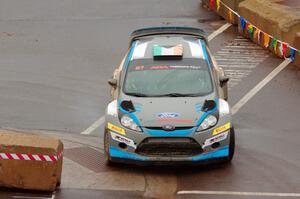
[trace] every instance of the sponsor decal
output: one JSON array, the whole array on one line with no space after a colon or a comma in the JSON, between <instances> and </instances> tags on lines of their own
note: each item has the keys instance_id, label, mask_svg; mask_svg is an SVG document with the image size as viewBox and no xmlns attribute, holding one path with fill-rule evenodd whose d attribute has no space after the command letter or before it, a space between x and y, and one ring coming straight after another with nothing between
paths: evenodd
<instances>
[{"instance_id":1,"label":"sponsor decal","mask_svg":"<svg viewBox=\"0 0 300 199\"><path fill-rule=\"evenodd\" d=\"M216 135L231 128L231 123L229 122L224 125L214 129L212 134L215 135Z\"/></svg>"},{"instance_id":2,"label":"sponsor decal","mask_svg":"<svg viewBox=\"0 0 300 199\"><path fill-rule=\"evenodd\" d=\"M166 65L154 65L150 66L139 65L135 66L130 67L129 71L136 71L153 70L201 70L205 68L202 66L184 65Z\"/></svg>"},{"instance_id":3,"label":"sponsor decal","mask_svg":"<svg viewBox=\"0 0 300 199\"><path fill-rule=\"evenodd\" d=\"M140 66L135 66L134 70L139 71L144 70L144 66L142 65Z\"/></svg>"},{"instance_id":4,"label":"sponsor decal","mask_svg":"<svg viewBox=\"0 0 300 199\"><path fill-rule=\"evenodd\" d=\"M168 66L159 65L157 66L152 66L148 69L153 70L163 70L171 68Z\"/></svg>"},{"instance_id":5,"label":"sponsor decal","mask_svg":"<svg viewBox=\"0 0 300 199\"><path fill-rule=\"evenodd\" d=\"M120 135L113 132L111 132L111 136L113 140L123 143L124 143L128 146L133 147L135 150L136 148L136 146L133 140L130 139Z\"/></svg>"},{"instance_id":6,"label":"sponsor decal","mask_svg":"<svg viewBox=\"0 0 300 199\"><path fill-rule=\"evenodd\" d=\"M218 135L208 139L206 139L202 147L204 150L204 148L213 144L217 142L218 142L222 141L226 139L228 135L228 131L226 132L224 132Z\"/></svg>"},{"instance_id":7,"label":"sponsor decal","mask_svg":"<svg viewBox=\"0 0 300 199\"><path fill-rule=\"evenodd\" d=\"M163 119L172 118L176 118L180 116L178 113L165 112L163 113L159 113L158 112L157 117Z\"/></svg>"},{"instance_id":8,"label":"sponsor decal","mask_svg":"<svg viewBox=\"0 0 300 199\"><path fill-rule=\"evenodd\" d=\"M116 126L111 123L107 123L107 128L113 131L123 135L126 135L125 130L123 128Z\"/></svg>"}]
</instances>

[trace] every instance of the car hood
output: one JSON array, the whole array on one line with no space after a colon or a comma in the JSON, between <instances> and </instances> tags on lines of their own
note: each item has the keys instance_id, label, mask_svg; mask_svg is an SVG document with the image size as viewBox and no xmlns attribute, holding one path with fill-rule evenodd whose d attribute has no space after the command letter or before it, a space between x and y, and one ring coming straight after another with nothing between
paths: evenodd
<instances>
[{"instance_id":1,"label":"car hood","mask_svg":"<svg viewBox=\"0 0 300 199\"><path fill-rule=\"evenodd\" d=\"M136 110L134 113L140 123L142 127L161 127L165 125L171 125L175 127L192 127L196 126L204 112L200 111L205 100L213 100L215 96L210 96L208 97L184 97L186 98L178 97L154 98L140 98L136 97L124 99L122 100L131 100Z\"/></svg>"}]
</instances>

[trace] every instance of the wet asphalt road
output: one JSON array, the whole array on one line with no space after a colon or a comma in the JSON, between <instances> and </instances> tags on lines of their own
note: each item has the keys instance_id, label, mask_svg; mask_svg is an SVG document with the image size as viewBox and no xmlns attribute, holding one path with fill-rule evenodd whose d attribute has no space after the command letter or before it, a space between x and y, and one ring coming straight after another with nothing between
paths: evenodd
<instances>
[{"instance_id":1,"label":"wet asphalt road","mask_svg":"<svg viewBox=\"0 0 300 199\"><path fill-rule=\"evenodd\" d=\"M64 0L44 1L30 0L22 3L17 0L0 0L0 26L2 30L0 36L0 107L0 126L27 129L37 129L72 132L77 133L82 131L103 115L106 105L109 100L107 81L110 77L114 68L118 66L127 48L129 34L135 29L148 26L171 24L180 25L199 26L197 19L219 19L211 12L199 12L200 5L198 0L190 0L188 4L182 0L154 0L150 1L144 0L115 0L105 1L91 0L87 2L83 0ZM209 31L213 31L207 24L202 27Z\"/></svg>"},{"instance_id":2,"label":"wet asphalt road","mask_svg":"<svg viewBox=\"0 0 300 199\"><path fill-rule=\"evenodd\" d=\"M32 129L36 130L40 129L78 134L103 115L105 107L109 100L108 89L106 82L126 51L129 33L136 28L155 25L184 25L202 27L209 34L225 22L212 13L201 9L198 0L112 0L106 1L60 0L45 1L29 0L25 2L14 0L0 0L0 117L0 127L5 128ZM236 155L231 165L166 169L136 168L136 172L148 175L171 175L175 177L177 191L199 190L288 193L300 193L300 139L299 128L300 108L298 104L300 100L300 72L290 64L234 115L237 141ZM230 104L233 105L283 61L267 53L266 57L257 62L257 66L247 69L248 73L230 89ZM55 194L56 198L139 198L145 194L140 192L99 191L93 190L63 189ZM214 55L226 55L225 49L232 53L234 48L229 46L236 38L239 42L236 27L231 27L210 43ZM19 196L51 198L52 194L9 191L3 189L0 193L0 199ZM177 195L178 198L268 198L270 197L209 195ZM90 136L102 136L101 127ZM157 181L158 186L168 186L168 184ZM128 172L121 168L120 172ZM241 57L249 53L245 52Z\"/></svg>"}]
</instances>

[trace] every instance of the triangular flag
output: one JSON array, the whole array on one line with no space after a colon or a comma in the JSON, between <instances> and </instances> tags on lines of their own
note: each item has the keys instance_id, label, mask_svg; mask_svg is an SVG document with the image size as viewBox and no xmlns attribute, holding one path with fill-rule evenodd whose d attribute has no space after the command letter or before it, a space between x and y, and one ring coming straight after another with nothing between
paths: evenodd
<instances>
[{"instance_id":1,"label":"triangular flag","mask_svg":"<svg viewBox=\"0 0 300 199\"><path fill-rule=\"evenodd\" d=\"M269 35L264 33L264 47L267 48L268 48L270 39Z\"/></svg>"},{"instance_id":2,"label":"triangular flag","mask_svg":"<svg viewBox=\"0 0 300 199\"><path fill-rule=\"evenodd\" d=\"M283 57L286 57L287 49L287 44L283 44L282 47L283 45Z\"/></svg>"},{"instance_id":3,"label":"triangular flag","mask_svg":"<svg viewBox=\"0 0 300 199\"><path fill-rule=\"evenodd\" d=\"M220 0L217 0L217 11L221 10L220 9Z\"/></svg>"},{"instance_id":4,"label":"triangular flag","mask_svg":"<svg viewBox=\"0 0 300 199\"><path fill-rule=\"evenodd\" d=\"M254 30L252 29L254 29L253 26L254 25L249 24L248 27L248 32L250 36L251 40L252 39Z\"/></svg>"},{"instance_id":5,"label":"triangular flag","mask_svg":"<svg viewBox=\"0 0 300 199\"><path fill-rule=\"evenodd\" d=\"M261 31L258 29L258 40L257 38L259 45L260 43Z\"/></svg>"},{"instance_id":6,"label":"triangular flag","mask_svg":"<svg viewBox=\"0 0 300 199\"><path fill-rule=\"evenodd\" d=\"M254 32L253 37L255 39L257 39L258 35L258 30L257 28Z\"/></svg>"},{"instance_id":7,"label":"triangular flag","mask_svg":"<svg viewBox=\"0 0 300 199\"><path fill-rule=\"evenodd\" d=\"M275 38L273 38L269 47L271 48L275 47L274 46L277 41Z\"/></svg>"},{"instance_id":8,"label":"triangular flag","mask_svg":"<svg viewBox=\"0 0 300 199\"><path fill-rule=\"evenodd\" d=\"M287 44L283 43L282 44L282 57L286 58L284 57L286 57L287 48Z\"/></svg>"},{"instance_id":9,"label":"triangular flag","mask_svg":"<svg viewBox=\"0 0 300 199\"><path fill-rule=\"evenodd\" d=\"M275 53L277 53L277 43L278 43L276 38L273 38L270 45L270 49L272 49L273 48Z\"/></svg>"},{"instance_id":10,"label":"triangular flag","mask_svg":"<svg viewBox=\"0 0 300 199\"><path fill-rule=\"evenodd\" d=\"M293 63L295 59L295 53L296 53L295 49L291 48L291 59Z\"/></svg>"},{"instance_id":11,"label":"triangular flag","mask_svg":"<svg viewBox=\"0 0 300 199\"><path fill-rule=\"evenodd\" d=\"M233 22L233 16L231 10L229 10L229 21L232 22Z\"/></svg>"},{"instance_id":12,"label":"triangular flag","mask_svg":"<svg viewBox=\"0 0 300 199\"><path fill-rule=\"evenodd\" d=\"M247 31L250 24L247 22L246 23L245 27L246 29Z\"/></svg>"},{"instance_id":13,"label":"triangular flag","mask_svg":"<svg viewBox=\"0 0 300 199\"><path fill-rule=\"evenodd\" d=\"M210 8L213 9L215 8L215 0L210 0Z\"/></svg>"},{"instance_id":14,"label":"triangular flag","mask_svg":"<svg viewBox=\"0 0 300 199\"><path fill-rule=\"evenodd\" d=\"M254 32L254 39L257 40L257 43L260 44L260 30L258 29L257 28Z\"/></svg>"},{"instance_id":15,"label":"triangular flag","mask_svg":"<svg viewBox=\"0 0 300 199\"><path fill-rule=\"evenodd\" d=\"M242 17L240 17L240 24L242 31L244 31L246 24L246 22L244 18Z\"/></svg>"}]
</instances>

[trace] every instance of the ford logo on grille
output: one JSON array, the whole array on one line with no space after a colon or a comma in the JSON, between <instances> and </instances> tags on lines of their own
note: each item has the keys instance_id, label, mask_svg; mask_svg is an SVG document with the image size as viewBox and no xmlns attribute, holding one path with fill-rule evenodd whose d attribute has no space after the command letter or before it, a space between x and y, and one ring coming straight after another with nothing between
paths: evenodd
<instances>
[{"instance_id":1,"label":"ford logo on grille","mask_svg":"<svg viewBox=\"0 0 300 199\"><path fill-rule=\"evenodd\" d=\"M164 125L162 128L166 131L171 131L175 130L175 127L172 125Z\"/></svg>"}]
</instances>

